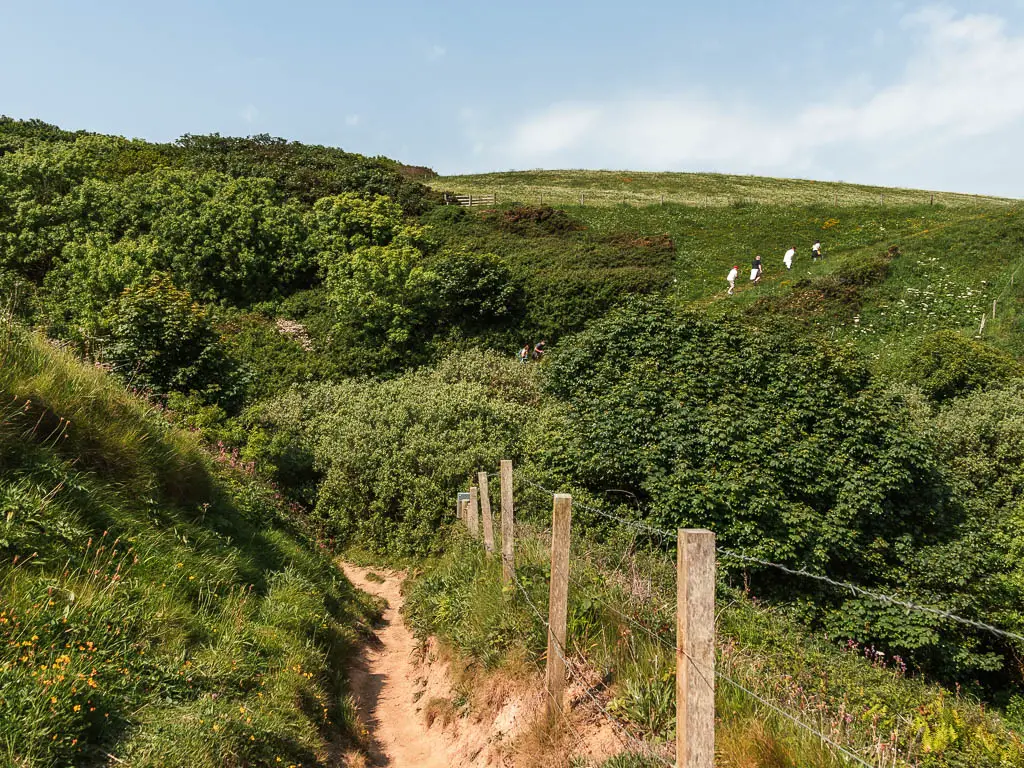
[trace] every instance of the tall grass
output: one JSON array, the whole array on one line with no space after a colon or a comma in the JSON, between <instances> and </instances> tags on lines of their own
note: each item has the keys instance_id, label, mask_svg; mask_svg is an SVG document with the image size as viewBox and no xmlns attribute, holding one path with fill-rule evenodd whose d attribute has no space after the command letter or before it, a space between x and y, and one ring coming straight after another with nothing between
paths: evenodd
<instances>
[{"instance_id":1,"label":"tall grass","mask_svg":"<svg viewBox=\"0 0 1024 768\"><path fill-rule=\"evenodd\" d=\"M0 765L55 766L117 763L138 766L313 765L330 761L332 745L359 742L342 674L350 648L380 611L343 578L326 555L288 525L279 498L238 470L212 460L191 436L172 427L158 410L109 383L102 371L84 366L29 332L6 325L0 337Z\"/></svg>"}]
</instances>

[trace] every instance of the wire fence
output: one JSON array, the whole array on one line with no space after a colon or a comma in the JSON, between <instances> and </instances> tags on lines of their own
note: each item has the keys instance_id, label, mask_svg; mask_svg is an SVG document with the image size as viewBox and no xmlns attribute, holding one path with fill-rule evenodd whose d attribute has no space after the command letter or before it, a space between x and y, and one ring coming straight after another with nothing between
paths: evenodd
<instances>
[{"instance_id":1,"label":"wire fence","mask_svg":"<svg viewBox=\"0 0 1024 768\"><path fill-rule=\"evenodd\" d=\"M757 706L797 727L799 731L817 740L835 758L870 768L877 768L865 756L840 742L842 728L833 724L829 733L789 711L783 702L756 690L759 686L718 669L702 666L678 644L674 624L659 620L656 627L632 615L598 593L594 583L588 583L575 575L574 567L570 566L567 583L620 622L651 641L657 649L678 661L685 657L699 676L720 681L751 700ZM923 613L989 633L1004 639L1024 643L1024 636L944 609L920 604L825 575L775 562L717 545L714 552L728 560L778 571L789 576L808 579L851 594L910 611ZM674 765L665 756L667 745L661 751L639 737L616 716L601 699L598 686L593 685L582 672L587 662L583 650L577 663L573 663L565 646L557 640L548 620L514 571L511 577L516 589L531 612L548 634L549 646L565 666L567 676L580 690L592 709L609 723L622 747L665 765ZM664 561L668 574L676 575L676 563L667 560L680 534L634 518L592 504L574 500L572 506L615 524L615 530L630 532L633 537L618 565L637 554L632 549L637 541L644 540ZM513 497L516 510L529 509L532 517L541 522L539 503L550 504L558 493L516 472ZM552 529L539 524L522 526L517 520L517 531L528 536L541 553L552 541ZM592 560L588 549L585 557L575 556L575 569L585 562L601 585L610 573L625 576L614 565L609 569ZM860 749L874 753L886 764L896 759L894 753L885 754L883 743ZM659 617L667 613L675 614L676 605L658 605L649 602L648 611L655 608ZM639 516L651 513L638 504L635 513ZM570 728L578 742L583 737L570 722ZM487 473L487 478L500 478L500 473ZM655 737L668 735L649 731ZM497 486L489 492L498 493Z\"/></svg>"},{"instance_id":2,"label":"wire fence","mask_svg":"<svg viewBox=\"0 0 1024 768\"><path fill-rule=\"evenodd\" d=\"M722 547L717 547L718 553L734 560L773 569L790 575L813 580L853 594L910 611L924 613L987 632L999 637L1024 643L1024 635L999 628L989 623L965 617L944 609L923 605L895 596L873 591L847 581L838 580L822 574L813 573L803 568L796 568ZM613 522L630 527L640 533L674 543L678 533L655 527L643 522L626 518L590 505L574 503L576 507L589 511ZM554 492L523 477L523 482L553 497Z\"/></svg>"}]
</instances>

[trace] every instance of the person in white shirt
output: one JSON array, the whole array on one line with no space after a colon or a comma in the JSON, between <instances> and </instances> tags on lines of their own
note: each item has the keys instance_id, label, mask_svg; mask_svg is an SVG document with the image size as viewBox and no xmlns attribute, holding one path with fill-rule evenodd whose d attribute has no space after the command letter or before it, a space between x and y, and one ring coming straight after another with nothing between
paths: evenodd
<instances>
[{"instance_id":1,"label":"person in white shirt","mask_svg":"<svg viewBox=\"0 0 1024 768\"><path fill-rule=\"evenodd\" d=\"M727 275L727 281L729 285L727 295L733 295L735 286L735 283L738 276L738 265L734 265Z\"/></svg>"},{"instance_id":2,"label":"person in white shirt","mask_svg":"<svg viewBox=\"0 0 1024 768\"><path fill-rule=\"evenodd\" d=\"M792 246L789 250L787 250L784 256L784 262L787 269L788 270L792 268L793 261L796 254L796 247Z\"/></svg>"},{"instance_id":3,"label":"person in white shirt","mask_svg":"<svg viewBox=\"0 0 1024 768\"><path fill-rule=\"evenodd\" d=\"M821 246L820 241L815 241L811 248L812 256L812 260L816 261L821 258Z\"/></svg>"}]
</instances>

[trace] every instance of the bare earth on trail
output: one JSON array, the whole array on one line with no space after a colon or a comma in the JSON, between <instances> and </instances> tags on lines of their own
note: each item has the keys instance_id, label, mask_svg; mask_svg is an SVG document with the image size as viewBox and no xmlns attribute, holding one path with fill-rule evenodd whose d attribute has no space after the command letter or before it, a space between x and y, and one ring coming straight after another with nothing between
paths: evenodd
<instances>
[{"instance_id":1,"label":"bare earth on trail","mask_svg":"<svg viewBox=\"0 0 1024 768\"><path fill-rule=\"evenodd\" d=\"M344 573L358 588L385 599L388 603L381 625L376 632L376 642L367 643L351 671L351 681L363 722L373 735L373 759L375 764L392 768L449 768L446 742L440 732L428 730L415 702L417 668L413 656L415 640L399 614L403 604L401 592L402 575L380 569L368 569L342 562ZM383 577L384 583L369 582L365 575L371 571Z\"/></svg>"}]
</instances>

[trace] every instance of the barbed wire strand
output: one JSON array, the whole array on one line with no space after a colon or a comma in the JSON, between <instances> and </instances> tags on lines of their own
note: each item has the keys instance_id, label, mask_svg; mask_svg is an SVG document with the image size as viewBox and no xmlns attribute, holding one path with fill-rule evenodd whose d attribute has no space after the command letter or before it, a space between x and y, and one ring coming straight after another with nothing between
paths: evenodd
<instances>
[{"instance_id":1,"label":"barbed wire strand","mask_svg":"<svg viewBox=\"0 0 1024 768\"><path fill-rule=\"evenodd\" d=\"M622 517L598 508L590 506L574 500L573 504L574 508L587 510L605 518L628 526L649 535L659 536L673 541L677 539L677 534L660 529L641 522ZM523 482L549 495L554 496L555 492L548 489L523 477Z\"/></svg>"},{"instance_id":2,"label":"barbed wire strand","mask_svg":"<svg viewBox=\"0 0 1024 768\"><path fill-rule=\"evenodd\" d=\"M961 624L990 632L995 635L1024 642L1024 635L1004 630L987 623L966 618L944 610L917 604L891 596L874 592L848 582L839 581L823 575L811 573L802 568L796 569L719 547L717 551L721 554L738 560L776 569L792 575L804 577L828 584L839 589L848 590L855 594L913 611L931 614Z\"/></svg>"},{"instance_id":3,"label":"barbed wire strand","mask_svg":"<svg viewBox=\"0 0 1024 768\"><path fill-rule=\"evenodd\" d=\"M639 747L640 751L652 757L670 768L674 768L674 764L651 750L650 746L634 736L620 724L606 711L604 706L589 689L586 681L580 679L582 689L595 705L598 711L611 725L624 749L628 749L629 745L623 740L623 736L631 743ZM512 578L527 604L547 631L556 652L563 663L570 676L575 675L572 665L567 658L563 648L553 633L549 623L532 600L517 576L513 573Z\"/></svg>"},{"instance_id":4,"label":"barbed wire strand","mask_svg":"<svg viewBox=\"0 0 1024 768\"><path fill-rule=\"evenodd\" d=\"M837 743L825 734L799 719L722 673L716 669L714 675L744 692L763 705L783 716L819 738L824 742L867 768L876 768L858 756ZM595 599L621 618L643 631L674 654L678 651L675 643L670 643L661 635L617 609L608 602L594 595L587 595L591 598ZM687 653L682 652L707 684L709 682L706 669L702 670L699 664ZM575 585L583 587L578 581L570 579Z\"/></svg>"},{"instance_id":5,"label":"barbed wire strand","mask_svg":"<svg viewBox=\"0 0 1024 768\"><path fill-rule=\"evenodd\" d=\"M842 746L825 734L786 711L777 705L766 699L716 669L715 674L716 678L723 680L754 699L764 706L811 733L847 757L853 760L866 768L877 768L873 765L861 757ZM691 663L697 664L691 659Z\"/></svg>"},{"instance_id":6,"label":"barbed wire strand","mask_svg":"<svg viewBox=\"0 0 1024 768\"><path fill-rule=\"evenodd\" d=\"M775 569L791 575L812 579L852 593L911 611L930 614L963 625L986 631L994 635L1024 643L1024 635L996 627L988 623L963 617L946 610L918 604L892 596L872 591L848 582L836 580L824 575L812 573L803 568L798 569L741 553L722 547L716 547L717 551L721 554L741 561ZM672 541L676 541L677 535L668 531L626 519L586 505L578 504L574 501L574 505L630 526L642 531L661 536ZM549 494L555 493L525 478L524 481Z\"/></svg>"}]
</instances>

